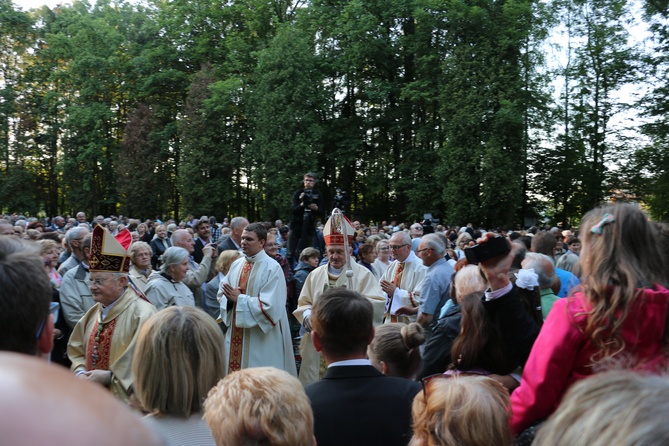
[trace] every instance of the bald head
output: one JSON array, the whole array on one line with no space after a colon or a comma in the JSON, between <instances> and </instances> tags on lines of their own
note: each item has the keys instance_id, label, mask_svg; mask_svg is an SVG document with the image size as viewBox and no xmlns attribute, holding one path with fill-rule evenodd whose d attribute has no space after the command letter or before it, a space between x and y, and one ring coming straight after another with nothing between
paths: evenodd
<instances>
[{"instance_id":1,"label":"bald head","mask_svg":"<svg viewBox=\"0 0 669 446\"><path fill-rule=\"evenodd\" d=\"M99 385L77 378L64 369L29 356L0 351L0 413L4 414L0 421L3 443L10 444L81 446L93 444L97 446L134 445L150 446L161 444L151 431L143 424L131 410Z\"/></svg>"}]
</instances>

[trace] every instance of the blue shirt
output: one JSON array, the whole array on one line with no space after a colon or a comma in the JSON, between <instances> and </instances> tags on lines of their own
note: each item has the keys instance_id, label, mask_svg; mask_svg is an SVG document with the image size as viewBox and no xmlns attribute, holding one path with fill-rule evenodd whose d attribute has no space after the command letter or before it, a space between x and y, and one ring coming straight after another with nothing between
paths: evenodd
<instances>
[{"instance_id":1,"label":"blue shirt","mask_svg":"<svg viewBox=\"0 0 669 446\"><path fill-rule=\"evenodd\" d=\"M438 315L441 308L449 298L449 287L451 282L451 278L454 273L453 267L447 262L445 258L441 258L433 264L428 267L421 289L421 298L423 302L419 312L431 315Z\"/></svg>"},{"instance_id":2,"label":"blue shirt","mask_svg":"<svg viewBox=\"0 0 669 446\"><path fill-rule=\"evenodd\" d=\"M557 276L561 282L561 287L557 295L561 298L565 297L570 293L571 289L580 284L580 280L576 276L570 272L559 268L555 268L555 272Z\"/></svg>"}]
</instances>

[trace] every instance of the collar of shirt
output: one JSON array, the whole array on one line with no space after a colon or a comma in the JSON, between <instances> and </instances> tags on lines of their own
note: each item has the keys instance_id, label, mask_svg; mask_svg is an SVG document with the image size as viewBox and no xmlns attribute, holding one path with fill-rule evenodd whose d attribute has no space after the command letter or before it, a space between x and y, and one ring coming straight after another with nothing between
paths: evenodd
<instances>
[{"instance_id":1,"label":"collar of shirt","mask_svg":"<svg viewBox=\"0 0 669 446\"><path fill-rule=\"evenodd\" d=\"M404 263L410 263L415 261L419 259L418 258L414 251L410 251L410 253L406 259L405 259Z\"/></svg>"},{"instance_id":2,"label":"collar of shirt","mask_svg":"<svg viewBox=\"0 0 669 446\"><path fill-rule=\"evenodd\" d=\"M492 291L489 287L485 292L485 299L486 301L490 301L498 298L508 293L512 290L513 286L513 285L510 281L505 287Z\"/></svg>"},{"instance_id":3,"label":"collar of shirt","mask_svg":"<svg viewBox=\"0 0 669 446\"><path fill-rule=\"evenodd\" d=\"M261 249L258 253L252 256L247 256L245 257L247 261L251 262L249 263L254 263L259 260L263 258L263 256L267 256L267 255L264 250Z\"/></svg>"},{"instance_id":4,"label":"collar of shirt","mask_svg":"<svg viewBox=\"0 0 669 446\"><path fill-rule=\"evenodd\" d=\"M436 268L445 263L447 263L447 261L446 259L442 257L434 263L428 267L428 270L431 270Z\"/></svg>"},{"instance_id":5,"label":"collar of shirt","mask_svg":"<svg viewBox=\"0 0 669 446\"><path fill-rule=\"evenodd\" d=\"M127 289L125 287L121 294L115 301L110 304L106 306L101 305L101 320L103 321L105 320L107 315L111 309L115 306L120 299L125 293Z\"/></svg>"},{"instance_id":6,"label":"collar of shirt","mask_svg":"<svg viewBox=\"0 0 669 446\"><path fill-rule=\"evenodd\" d=\"M333 268L328 262L328 272L329 274L334 276L338 276L343 272L344 268L338 269Z\"/></svg>"},{"instance_id":7,"label":"collar of shirt","mask_svg":"<svg viewBox=\"0 0 669 446\"><path fill-rule=\"evenodd\" d=\"M338 366L356 366L367 365L371 366L372 365L370 360L368 359L349 359L351 360L346 360L334 362L328 365L328 368Z\"/></svg>"}]
</instances>

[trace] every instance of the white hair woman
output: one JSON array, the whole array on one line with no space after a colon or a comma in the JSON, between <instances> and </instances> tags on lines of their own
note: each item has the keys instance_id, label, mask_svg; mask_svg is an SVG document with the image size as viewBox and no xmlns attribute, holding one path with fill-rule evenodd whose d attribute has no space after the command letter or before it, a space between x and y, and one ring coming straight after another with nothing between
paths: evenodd
<instances>
[{"instance_id":1,"label":"white hair woman","mask_svg":"<svg viewBox=\"0 0 669 446\"><path fill-rule=\"evenodd\" d=\"M155 305L158 310L174 305L179 306L195 306L193 293L183 281L189 269L189 254L186 249L179 247L171 247L166 249L162 257L163 262L159 271L153 272L149 277L148 283L145 292L147 298Z\"/></svg>"}]
</instances>

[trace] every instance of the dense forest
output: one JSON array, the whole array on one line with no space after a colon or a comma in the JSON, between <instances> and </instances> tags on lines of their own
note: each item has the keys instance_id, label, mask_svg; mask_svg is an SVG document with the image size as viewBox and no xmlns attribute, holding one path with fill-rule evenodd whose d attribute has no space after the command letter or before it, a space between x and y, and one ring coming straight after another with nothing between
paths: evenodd
<instances>
[{"instance_id":1,"label":"dense forest","mask_svg":"<svg viewBox=\"0 0 669 446\"><path fill-rule=\"evenodd\" d=\"M535 217L566 226L577 224L581 214L604 200L628 200L642 203L656 219L669 219L669 1L665 0L630 3L624 0L152 0L143 4L110 0L78 1L60 7L23 10L8 0L0 0L0 211L52 216L82 210L90 214L122 214L140 218L177 217L187 214L225 216L246 215L250 220L288 218L291 197L306 171L316 172L328 204L339 187L350 195L349 215L367 221L416 219L429 212L449 224L517 225ZM548 58L558 44L559 62Z\"/></svg>"}]
</instances>

